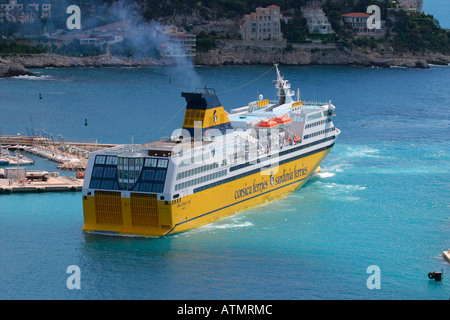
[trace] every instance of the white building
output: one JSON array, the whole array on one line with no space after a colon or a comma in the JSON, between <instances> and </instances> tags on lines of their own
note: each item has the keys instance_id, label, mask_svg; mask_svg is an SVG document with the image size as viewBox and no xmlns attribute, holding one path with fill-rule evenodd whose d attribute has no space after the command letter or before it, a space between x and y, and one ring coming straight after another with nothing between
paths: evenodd
<instances>
[{"instance_id":1,"label":"white building","mask_svg":"<svg viewBox=\"0 0 450 320\"><path fill-rule=\"evenodd\" d=\"M194 57L196 52L196 36L187 32L182 28L171 26L164 29L164 35L165 43L161 44L163 53L165 57Z\"/></svg>"},{"instance_id":2,"label":"white building","mask_svg":"<svg viewBox=\"0 0 450 320\"><path fill-rule=\"evenodd\" d=\"M8 4L0 4L0 21L5 20L9 22L31 23L38 19L51 17L51 4L42 4L42 5L34 3L28 4L24 4L18 3L18 0L9 0Z\"/></svg>"},{"instance_id":3,"label":"white building","mask_svg":"<svg viewBox=\"0 0 450 320\"><path fill-rule=\"evenodd\" d=\"M241 26L241 30L240 30L243 40L267 40L278 41L282 40L283 35L282 35L280 22L281 16L280 7L275 5L271 5L263 9L262 7L256 8L256 12L254 12L249 15L245 15L244 22Z\"/></svg>"},{"instance_id":4,"label":"white building","mask_svg":"<svg viewBox=\"0 0 450 320\"><path fill-rule=\"evenodd\" d=\"M369 14L360 12L354 12L350 13L341 15L343 16L344 25L348 25L352 27L353 33L358 36L367 36L380 37L385 35L384 26L385 22L383 19L381 22L381 28L377 29L369 29L367 25L367 21L370 16Z\"/></svg>"},{"instance_id":5,"label":"white building","mask_svg":"<svg viewBox=\"0 0 450 320\"><path fill-rule=\"evenodd\" d=\"M397 0L398 4L398 6L397 7L406 11L415 11L420 13L422 12L423 4L423 0Z\"/></svg>"},{"instance_id":6,"label":"white building","mask_svg":"<svg viewBox=\"0 0 450 320\"><path fill-rule=\"evenodd\" d=\"M330 34L334 32L329 21L321 7L311 6L306 7L302 7L301 12L302 18L306 19L306 23L310 34L318 33L321 34Z\"/></svg>"}]
</instances>

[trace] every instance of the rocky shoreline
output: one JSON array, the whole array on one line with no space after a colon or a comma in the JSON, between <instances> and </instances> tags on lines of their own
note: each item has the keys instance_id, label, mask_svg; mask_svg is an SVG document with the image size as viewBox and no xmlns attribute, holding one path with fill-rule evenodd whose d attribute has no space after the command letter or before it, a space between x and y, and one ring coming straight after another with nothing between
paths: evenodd
<instances>
[{"instance_id":1,"label":"rocky shoreline","mask_svg":"<svg viewBox=\"0 0 450 320\"><path fill-rule=\"evenodd\" d=\"M105 54L97 56L81 57L75 57L52 54L40 54L38 55L25 55L8 57L7 59L11 62L23 65L24 67L29 69L36 68L44 68L48 67L59 68L71 68L94 67L132 67L147 66L164 65L163 61L151 58L133 59L118 58L109 54Z\"/></svg>"},{"instance_id":2,"label":"rocky shoreline","mask_svg":"<svg viewBox=\"0 0 450 320\"><path fill-rule=\"evenodd\" d=\"M91 57L74 57L51 54L37 54L33 55L20 55L10 56L0 60L0 78L20 76L21 75L31 75L38 76L27 69L44 68L72 68L95 67L101 68L104 67L131 67L154 66L170 64L170 62L150 58L134 59L123 59L107 54Z\"/></svg>"},{"instance_id":3,"label":"rocky shoreline","mask_svg":"<svg viewBox=\"0 0 450 320\"><path fill-rule=\"evenodd\" d=\"M275 62L284 65L346 65L368 67L380 67L384 68L391 67L422 68L429 68L430 64L439 65L449 65L450 61L450 56L437 53L430 53L425 55L402 54L373 52L362 50L325 49L321 50L289 50L278 48L240 48L237 50L216 50L205 53L198 53L195 58L195 64L211 66L232 65L256 65L260 64L267 65Z\"/></svg>"},{"instance_id":4,"label":"rocky shoreline","mask_svg":"<svg viewBox=\"0 0 450 320\"><path fill-rule=\"evenodd\" d=\"M24 67L24 66L19 63L17 63L6 61L2 59L0 59L0 78L4 78L20 76L26 75L30 76L35 75Z\"/></svg>"},{"instance_id":5,"label":"rocky shoreline","mask_svg":"<svg viewBox=\"0 0 450 320\"><path fill-rule=\"evenodd\" d=\"M194 59L194 65L211 66L242 65L269 65L275 62L284 65L347 65L369 67L388 67L429 68L430 64L441 65L450 65L450 56L437 53L431 53L424 55L385 53L374 52L358 49L354 50L334 49L299 50L295 49L288 50L281 48L261 48L241 47L237 48L212 50L206 53L197 53ZM134 67L159 66L173 64L170 60L146 58L138 59L123 59L108 54L92 57L73 57L50 54L11 56L0 60L0 78L27 75L35 75L27 69L52 67L56 68L105 67Z\"/></svg>"}]
</instances>

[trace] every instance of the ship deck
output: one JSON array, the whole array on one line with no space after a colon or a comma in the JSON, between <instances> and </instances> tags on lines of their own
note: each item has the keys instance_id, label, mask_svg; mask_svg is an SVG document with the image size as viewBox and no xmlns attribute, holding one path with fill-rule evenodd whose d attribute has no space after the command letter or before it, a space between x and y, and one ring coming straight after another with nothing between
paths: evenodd
<instances>
[{"instance_id":1,"label":"ship deck","mask_svg":"<svg viewBox=\"0 0 450 320\"><path fill-rule=\"evenodd\" d=\"M172 151L175 147L185 149L206 145L212 143L209 141L200 141L190 142L182 141L184 142L178 141L173 141L169 139L163 139L159 140L143 144L142 143L139 147L151 150L153 149L158 150L163 150Z\"/></svg>"}]
</instances>

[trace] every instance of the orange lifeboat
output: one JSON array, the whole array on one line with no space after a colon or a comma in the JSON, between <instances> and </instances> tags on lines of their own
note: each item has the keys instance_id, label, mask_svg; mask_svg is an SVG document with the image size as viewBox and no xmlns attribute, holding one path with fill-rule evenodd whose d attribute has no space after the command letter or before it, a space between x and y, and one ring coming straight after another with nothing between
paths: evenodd
<instances>
[{"instance_id":1,"label":"orange lifeboat","mask_svg":"<svg viewBox=\"0 0 450 320\"><path fill-rule=\"evenodd\" d=\"M279 117L275 118L275 121L279 124L286 124L292 122L291 118L290 118L286 116L281 116L283 117Z\"/></svg>"},{"instance_id":2,"label":"orange lifeboat","mask_svg":"<svg viewBox=\"0 0 450 320\"><path fill-rule=\"evenodd\" d=\"M265 120L260 122L258 125L258 127L268 128L272 128L277 126L278 124L278 122L272 119L268 119L270 120Z\"/></svg>"}]
</instances>

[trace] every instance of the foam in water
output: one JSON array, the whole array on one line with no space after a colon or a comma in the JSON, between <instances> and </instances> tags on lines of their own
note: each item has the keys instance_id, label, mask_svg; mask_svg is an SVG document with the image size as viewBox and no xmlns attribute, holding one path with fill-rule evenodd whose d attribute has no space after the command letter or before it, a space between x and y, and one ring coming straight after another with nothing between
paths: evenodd
<instances>
[{"instance_id":1,"label":"foam in water","mask_svg":"<svg viewBox=\"0 0 450 320\"><path fill-rule=\"evenodd\" d=\"M335 183L328 183L330 184L326 184L325 187L330 188L336 188L345 191L349 191L365 190L366 188L366 187L358 185L346 185Z\"/></svg>"},{"instance_id":2,"label":"foam in water","mask_svg":"<svg viewBox=\"0 0 450 320\"><path fill-rule=\"evenodd\" d=\"M217 222L203 226L199 228L193 229L184 233L186 235L195 234L203 232L213 232L217 230L238 229L254 226L254 224L249 221L243 221L245 222L237 221L232 221L229 223L224 223L224 220L222 220Z\"/></svg>"},{"instance_id":3,"label":"foam in water","mask_svg":"<svg viewBox=\"0 0 450 320\"><path fill-rule=\"evenodd\" d=\"M335 173L329 172L319 172L315 174L317 175L315 176L318 176L320 178L329 178L335 176Z\"/></svg>"},{"instance_id":4,"label":"foam in water","mask_svg":"<svg viewBox=\"0 0 450 320\"><path fill-rule=\"evenodd\" d=\"M31 80L49 80L53 79L53 77L48 75L38 76L24 75L21 75L17 76L11 78L13 79Z\"/></svg>"},{"instance_id":5,"label":"foam in water","mask_svg":"<svg viewBox=\"0 0 450 320\"><path fill-rule=\"evenodd\" d=\"M377 155L380 151L380 150L366 146L347 146L346 149L346 156L351 157L378 157L378 155Z\"/></svg>"}]
</instances>

